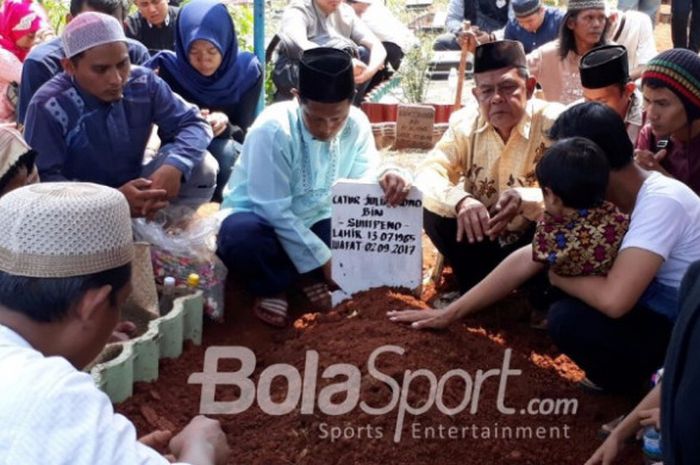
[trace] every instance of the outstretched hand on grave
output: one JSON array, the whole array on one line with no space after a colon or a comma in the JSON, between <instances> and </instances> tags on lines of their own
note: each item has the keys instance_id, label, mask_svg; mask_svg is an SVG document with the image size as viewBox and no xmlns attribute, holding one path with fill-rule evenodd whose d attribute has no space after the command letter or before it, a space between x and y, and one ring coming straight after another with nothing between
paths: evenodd
<instances>
[{"instance_id":1,"label":"outstretched hand on grave","mask_svg":"<svg viewBox=\"0 0 700 465\"><path fill-rule=\"evenodd\" d=\"M413 329L442 329L448 327L459 316L448 308L441 310L435 309L413 310L391 311L387 312L388 318L393 322L410 324Z\"/></svg>"},{"instance_id":2,"label":"outstretched hand on grave","mask_svg":"<svg viewBox=\"0 0 700 465\"><path fill-rule=\"evenodd\" d=\"M169 443L173 436L172 432L167 430L156 430L139 438L138 441L147 446L157 451L162 454L167 452Z\"/></svg>"}]
</instances>

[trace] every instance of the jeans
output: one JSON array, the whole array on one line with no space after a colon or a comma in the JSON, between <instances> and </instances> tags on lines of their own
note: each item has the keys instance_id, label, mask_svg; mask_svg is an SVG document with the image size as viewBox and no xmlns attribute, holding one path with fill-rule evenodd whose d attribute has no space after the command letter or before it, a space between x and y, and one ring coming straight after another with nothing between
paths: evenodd
<instances>
[{"instance_id":1,"label":"jeans","mask_svg":"<svg viewBox=\"0 0 700 465\"><path fill-rule=\"evenodd\" d=\"M658 313L667 317L671 321L676 321L680 309L679 302L679 290L670 286L664 285L654 279L642 295L639 301L640 304Z\"/></svg>"},{"instance_id":2,"label":"jeans","mask_svg":"<svg viewBox=\"0 0 700 465\"><path fill-rule=\"evenodd\" d=\"M461 50L461 47L457 41L455 34L447 32L438 36L433 44L433 50L439 51Z\"/></svg>"}]
</instances>

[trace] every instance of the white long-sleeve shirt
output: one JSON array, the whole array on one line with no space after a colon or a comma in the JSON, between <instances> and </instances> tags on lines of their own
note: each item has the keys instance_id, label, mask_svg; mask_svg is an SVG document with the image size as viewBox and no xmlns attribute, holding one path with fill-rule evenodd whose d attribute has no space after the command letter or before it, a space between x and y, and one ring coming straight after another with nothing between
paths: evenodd
<instances>
[{"instance_id":1,"label":"white long-sleeve shirt","mask_svg":"<svg viewBox=\"0 0 700 465\"><path fill-rule=\"evenodd\" d=\"M0 398L0 465L169 465L168 461L154 450L138 442L134 426L123 415L115 414L108 397L97 388L89 374L78 371L63 357L46 357L34 349L20 335L6 327L0 325Z\"/></svg>"}]
</instances>

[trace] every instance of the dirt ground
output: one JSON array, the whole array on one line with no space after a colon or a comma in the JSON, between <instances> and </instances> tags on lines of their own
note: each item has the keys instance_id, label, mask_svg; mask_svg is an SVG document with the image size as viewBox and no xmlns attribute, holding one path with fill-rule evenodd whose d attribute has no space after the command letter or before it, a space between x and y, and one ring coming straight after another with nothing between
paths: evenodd
<instances>
[{"instance_id":1,"label":"dirt ground","mask_svg":"<svg viewBox=\"0 0 700 465\"><path fill-rule=\"evenodd\" d=\"M201 371L207 346L244 346L255 352L256 364L252 378L257 386L261 372L271 365L283 363L295 367L304 376L307 350L319 353L319 373L334 363L352 364L361 370L360 400L375 408L389 404L394 390L368 373L367 360L373 351L390 343L404 349L403 355L383 354L376 367L397 383L397 390L409 377L405 370L430 369L439 380L448 370L463 369L476 381L476 372L502 368L507 348L512 350L510 367L523 372L508 379L503 405L516 409L514 414L504 414L497 409L499 381L495 378L484 381L478 395L472 388L469 409L447 416L434 405L422 415L405 414L402 427L397 427L397 408L383 415L369 415L357 407L342 415L328 415L319 411L318 403L312 414L301 414L298 405L287 415L271 416L256 404L240 414L213 416L221 420L233 450L229 464L262 465L303 464L424 464L434 460L441 464L563 465L583 463L601 442L597 435L600 425L632 408L634 399L586 393L575 383L584 375L569 359L557 352L545 332L529 328L529 308L524 299L517 295L447 331L415 331L386 320L385 312L392 309L425 308L437 294L454 288L449 267L438 291L431 285L425 286L421 299L390 289L378 289L359 295L326 314L304 313L308 305L299 294L291 299L296 322L286 330L273 329L257 321L250 313L251 300L237 285L229 285L226 320L223 324L206 323L202 347L188 346L179 360L162 360L157 382L136 384L134 396L116 408L135 423L140 435L158 428L179 430L200 410L201 386L187 383L190 374ZM523 410L533 399L574 400L578 411L532 415ZM445 383L441 396L445 408L456 408L465 397L468 381L456 377ZM407 389L408 404L417 407L429 402L429 382L416 378ZM287 396L287 383L280 377L270 386L270 398L279 403ZM619 464L641 464L640 446L629 445ZM240 390L231 386L218 386L216 400L234 400L240 398ZM222 371L236 371L241 367L239 361L222 360L217 368ZM431 247L425 247L425 271L435 263ZM332 381L319 378L316 394ZM345 400L345 394L330 396L337 404ZM541 428L544 439L530 436ZM471 413L476 395L477 413ZM401 436L398 442L393 441L398 430ZM346 381L342 375L332 382Z\"/></svg>"},{"instance_id":2,"label":"dirt ground","mask_svg":"<svg viewBox=\"0 0 700 465\"><path fill-rule=\"evenodd\" d=\"M671 37L671 31L670 24L666 23L657 23L654 32L655 39L658 53L671 48L673 48Z\"/></svg>"}]
</instances>

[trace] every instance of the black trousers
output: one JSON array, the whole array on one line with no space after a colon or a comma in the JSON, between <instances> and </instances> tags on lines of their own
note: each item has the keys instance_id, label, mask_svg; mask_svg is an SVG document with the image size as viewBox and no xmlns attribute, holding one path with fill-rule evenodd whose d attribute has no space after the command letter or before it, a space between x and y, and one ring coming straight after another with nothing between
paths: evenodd
<instances>
[{"instance_id":1,"label":"black trousers","mask_svg":"<svg viewBox=\"0 0 700 465\"><path fill-rule=\"evenodd\" d=\"M664 465L689 465L697 463L700 456L700 421L700 396L700 385L700 262L696 262L690 266L683 280L680 291L681 311L676 322L666 358L663 382L661 411Z\"/></svg>"},{"instance_id":2,"label":"black trousers","mask_svg":"<svg viewBox=\"0 0 700 465\"><path fill-rule=\"evenodd\" d=\"M455 218L443 217L424 209L424 230L440 253L449 261L460 288L460 292L464 293L480 281L496 267L504 258L517 249L531 242L533 237L534 229L525 234L519 241L506 247L501 247L497 241L490 241L487 237L481 242L469 243L465 236L461 242L456 241L457 222Z\"/></svg>"},{"instance_id":3,"label":"black trousers","mask_svg":"<svg viewBox=\"0 0 700 465\"><path fill-rule=\"evenodd\" d=\"M667 318L644 307L637 307L621 318L615 319L608 317L596 309L577 299L567 296L551 305L548 315L548 328L550 336L561 351L567 355L583 369L590 380L606 390L621 392L638 392L648 383L653 372L663 365L672 329L672 323Z\"/></svg>"},{"instance_id":4,"label":"black trousers","mask_svg":"<svg viewBox=\"0 0 700 465\"><path fill-rule=\"evenodd\" d=\"M286 252L271 224L265 219L252 212L238 212L230 215L223 222L219 231L217 253L232 275L238 276L245 284L248 291L255 296L268 297L287 291L300 276L298 271ZM310 230L328 245L330 244L331 228L331 219L324 219L311 226ZM322 278L321 268L308 273L318 279Z\"/></svg>"},{"instance_id":5,"label":"black trousers","mask_svg":"<svg viewBox=\"0 0 700 465\"><path fill-rule=\"evenodd\" d=\"M367 88L366 93L370 92L377 86L383 82L391 78L395 71L398 71L405 53L402 50L397 44L390 42L382 42L382 44L385 48L387 53L387 57L385 61L385 68L377 72L372 78ZM388 68L390 64L391 69Z\"/></svg>"},{"instance_id":6,"label":"black trousers","mask_svg":"<svg viewBox=\"0 0 700 465\"><path fill-rule=\"evenodd\" d=\"M672 39L674 48L687 48L697 53L700 48L700 0L672 0L672 18L671 22L672 30ZM690 24L690 31L688 34L688 28Z\"/></svg>"}]
</instances>

